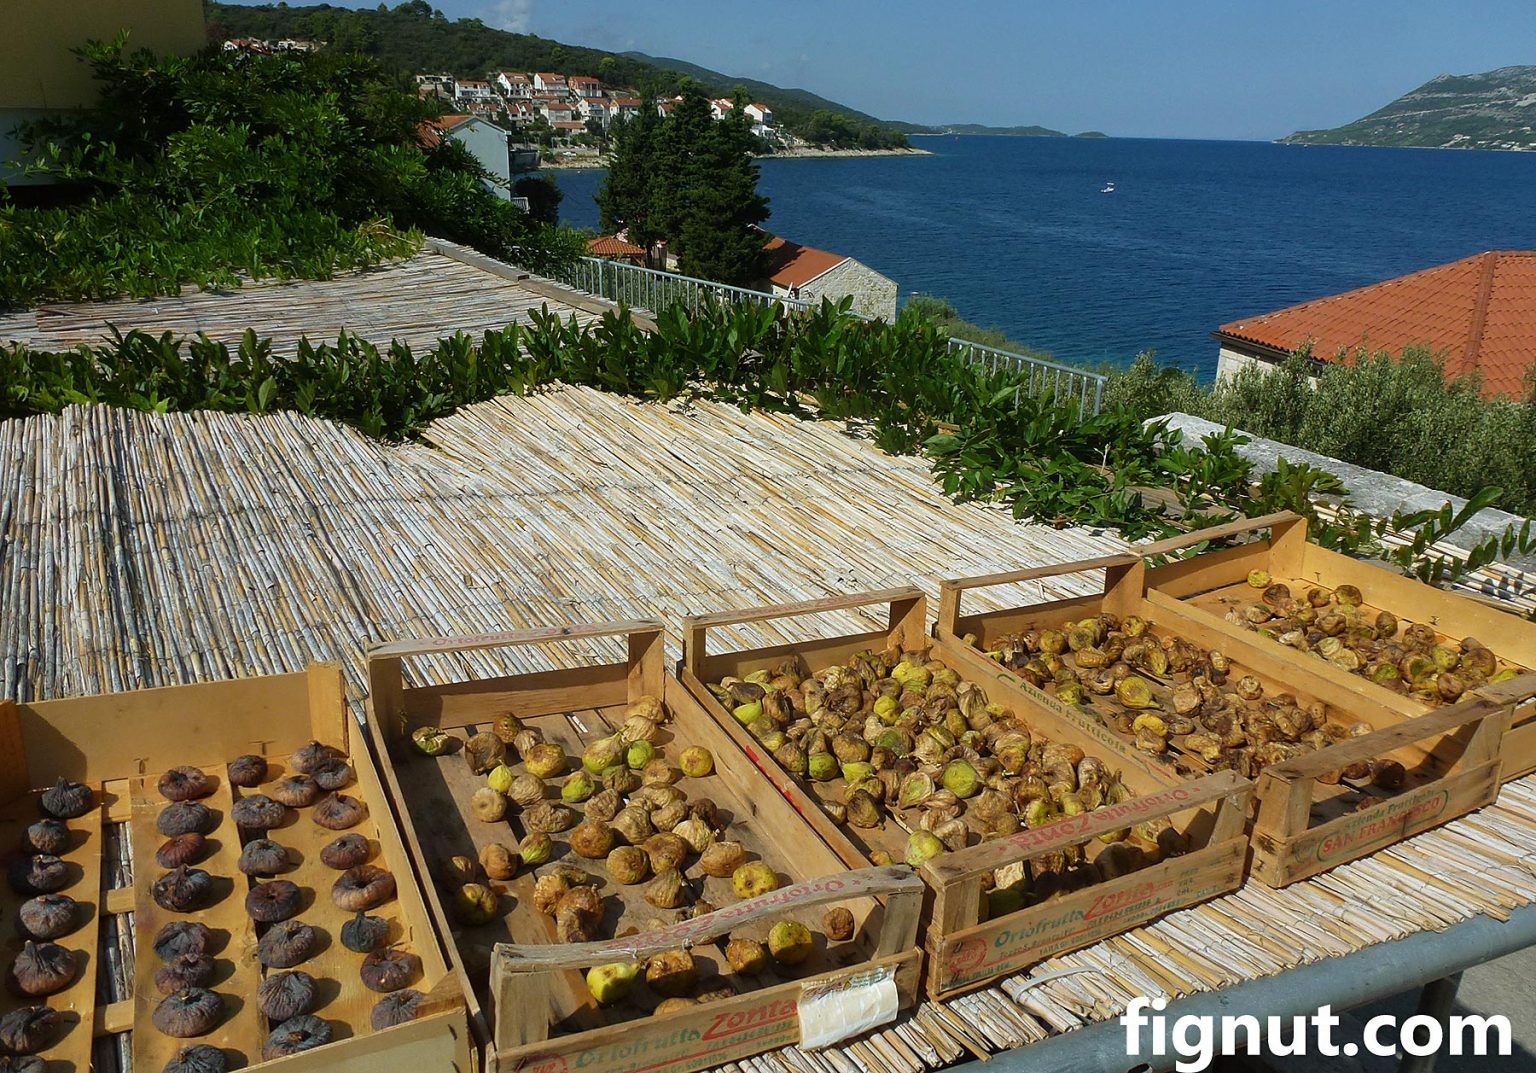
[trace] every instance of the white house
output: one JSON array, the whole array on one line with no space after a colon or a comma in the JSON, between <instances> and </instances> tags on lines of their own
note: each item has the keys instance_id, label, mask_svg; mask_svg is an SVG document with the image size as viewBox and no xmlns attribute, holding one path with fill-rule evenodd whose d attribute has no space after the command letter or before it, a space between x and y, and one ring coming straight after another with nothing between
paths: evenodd
<instances>
[{"instance_id":1,"label":"white house","mask_svg":"<svg viewBox=\"0 0 1536 1073\"><path fill-rule=\"evenodd\" d=\"M423 139L429 144L436 144L444 138L450 138L462 144L500 185L487 183L487 188L502 198L510 198L511 160L510 133L481 116L467 115L450 115L427 121L422 128Z\"/></svg>"},{"instance_id":2,"label":"white house","mask_svg":"<svg viewBox=\"0 0 1536 1073\"><path fill-rule=\"evenodd\" d=\"M609 125L610 117L609 101L605 97L583 97L578 101L577 108L582 119L590 121L595 120L605 128Z\"/></svg>"},{"instance_id":3,"label":"white house","mask_svg":"<svg viewBox=\"0 0 1536 1073\"><path fill-rule=\"evenodd\" d=\"M716 120L720 120L731 114L734 109L734 102L730 99L722 99L711 100L710 104L712 117Z\"/></svg>"},{"instance_id":4,"label":"white house","mask_svg":"<svg viewBox=\"0 0 1536 1073\"><path fill-rule=\"evenodd\" d=\"M495 83L504 96L517 99L527 99L533 95L533 83L526 73L507 71L499 71L495 79Z\"/></svg>"},{"instance_id":5,"label":"white house","mask_svg":"<svg viewBox=\"0 0 1536 1073\"><path fill-rule=\"evenodd\" d=\"M567 80L568 87L570 93L580 98L596 98L604 95L602 82L597 78L589 76L570 76Z\"/></svg>"},{"instance_id":6,"label":"white house","mask_svg":"<svg viewBox=\"0 0 1536 1073\"><path fill-rule=\"evenodd\" d=\"M755 102L746 105L744 110L747 116L756 124L763 126L772 126L774 122L773 112L766 104Z\"/></svg>"},{"instance_id":7,"label":"white house","mask_svg":"<svg viewBox=\"0 0 1536 1073\"><path fill-rule=\"evenodd\" d=\"M568 102L551 98L536 98L533 102L535 109L552 125L559 122L571 122L575 117L573 106Z\"/></svg>"},{"instance_id":8,"label":"white house","mask_svg":"<svg viewBox=\"0 0 1536 1073\"><path fill-rule=\"evenodd\" d=\"M520 126L532 122L538 113L530 101L513 98L507 100L506 105L509 120Z\"/></svg>"},{"instance_id":9,"label":"white house","mask_svg":"<svg viewBox=\"0 0 1536 1073\"><path fill-rule=\"evenodd\" d=\"M639 98L629 97L614 97L609 99L610 120L626 120L635 117L643 103Z\"/></svg>"},{"instance_id":10,"label":"white house","mask_svg":"<svg viewBox=\"0 0 1536 1073\"><path fill-rule=\"evenodd\" d=\"M455 92L455 100L462 103L472 101L498 101L498 96L490 82L482 80L460 80L456 83Z\"/></svg>"},{"instance_id":11,"label":"white house","mask_svg":"<svg viewBox=\"0 0 1536 1073\"><path fill-rule=\"evenodd\" d=\"M534 90L537 94L564 97L570 92L567 80L563 75L545 72L534 73L533 80Z\"/></svg>"}]
</instances>

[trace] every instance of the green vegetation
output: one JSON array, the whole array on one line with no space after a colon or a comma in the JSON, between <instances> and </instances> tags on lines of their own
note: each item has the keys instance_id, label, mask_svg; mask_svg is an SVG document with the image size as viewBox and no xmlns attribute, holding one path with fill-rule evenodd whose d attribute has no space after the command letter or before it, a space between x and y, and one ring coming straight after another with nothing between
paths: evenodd
<instances>
[{"instance_id":1,"label":"green vegetation","mask_svg":"<svg viewBox=\"0 0 1536 1073\"><path fill-rule=\"evenodd\" d=\"M1055 360L1049 353L1012 340L999 326L985 327L963 319L949 301L932 295L914 294L904 304L904 310L936 325L948 336L1015 353L1044 360Z\"/></svg>"},{"instance_id":2,"label":"green vegetation","mask_svg":"<svg viewBox=\"0 0 1536 1073\"><path fill-rule=\"evenodd\" d=\"M56 178L64 203L45 208L20 206L0 186L0 307L27 307L43 301L174 293L184 285L237 286L241 275L319 278L413 252L425 230L539 271L556 272L581 251L581 236L532 219L482 186L484 172L457 142L425 148L417 130L426 113L415 95L402 92L367 58L334 53L257 56L211 50L185 58L126 52L123 38L82 49L101 87L96 106L26 131L40 170Z\"/></svg>"},{"instance_id":3,"label":"green vegetation","mask_svg":"<svg viewBox=\"0 0 1536 1073\"><path fill-rule=\"evenodd\" d=\"M445 72L462 77L484 78L488 72L501 69L593 75L614 86L637 88L646 84L669 96L691 79L710 97L726 97L742 86L774 111L777 124L815 143L804 131L811 116L824 109L881 147L906 144L901 132L884 127L877 119L802 90L789 90L748 79L740 79L676 60L654 59L638 53L616 54L492 28L476 17L450 20L424 0L411 1L364 11L329 5L290 6L284 3L253 6L222 3L205 4L211 37L248 37L266 40L289 38L322 41L336 48L374 56L387 68L400 73Z\"/></svg>"},{"instance_id":4,"label":"green vegetation","mask_svg":"<svg viewBox=\"0 0 1536 1073\"><path fill-rule=\"evenodd\" d=\"M812 144L838 149L855 149L872 150L907 148L909 143L904 135L877 122L860 121L827 109L820 109L813 112L801 122L795 132L801 137Z\"/></svg>"},{"instance_id":5,"label":"green vegetation","mask_svg":"<svg viewBox=\"0 0 1536 1073\"><path fill-rule=\"evenodd\" d=\"M1288 143L1504 149L1536 149L1536 132L1532 125L1529 103L1536 90L1536 66L1514 66L1472 75L1439 75L1368 116L1336 128L1296 132L1281 140Z\"/></svg>"},{"instance_id":6,"label":"green vegetation","mask_svg":"<svg viewBox=\"0 0 1536 1073\"><path fill-rule=\"evenodd\" d=\"M1290 467L1255 482L1252 465L1234 451L1240 439L1228 432L1188 446L1160 426L1147 427L1127 408L1084 419L1074 409L1024 395L1019 374L988 372L950 356L939 328L907 312L894 323L864 321L826 301L816 309L787 316L781 307L709 306L691 319L679 304L657 318L657 331L642 331L624 310L587 325L538 312L530 325L488 333L478 341L459 334L418 355L398 342L384 349L346 334L333 345L302 344L296 357L274 358L270 344L249 333L235 349L204 339L187 343L133 333L98 347L46 354L15 345L0 351L0 418L56 411L69 404L103 403L148 410L295 411L349 423L371 435L399 440L463 405L567 382L659 401L700 393L738 405L847 421L850 429L893 454L927 453L947 495L1008 505L1016 517L1116 528L1129 537L1169 534L1182 527L1296 508L1311 514L1313 536L1340 550L1383 555L1429 580L1444 580L1465 567L1433 557L1427 547L1466 518L1447 511L1377 521L1349 516L1337 522L1318 519L1308 497L1331 479L1306 467ZM1533 546L1529 529L1479 549L1479 561ZM1416 530L1420 540L1408 549L1382 550L1378 539L1387 526ZM1178 505L1174 515L1144 503L1140 488L1166 489Z\"/></svg>"},{"instance_id":7,"label":"green vegetation","mask_svg":"<svg viewBox=\"0 0 1536 1073\"><path fill-rule=\"evenodd\" d=\"M626 229L630 240L647 248L658 239L666 239L682 274L738 285L748 284L761 277L764 236L758 227L769 215L767 198L757 192L758 169L749 156L756 142L749 120L739 106L723 120L713 121L707 99L691 82L683 87L683 96L666 119L646 110L616 129L611 164L597 195L604 232Z\"/></svg>"},{"instance_id":8,"label":"green vegetation","mask_svg":"<svg viewBox=\"0 0 1536 1073\"><path fill-rule=\"evenodd\" d=\"M1475 377L1462 377L1446 382L1441 364L1425 350L1410 348L1400 355L1357 353L1353 364L1319 364L1304 353L1294 355L1273 371L1253 366L1226 383L1202 389L1185 372L1157 367L1149 356L1139 356L1128 370L1111 378L1104 400L1142 419L1182 411L1471 499L1490 484L1503 490L1493 505L1524 516L1536 515L1536 474L1529 462L1536 457L1536 400L1482 400ZM1318 376L1316 390L1308 381Z\"/></svg>"}]
</instances>

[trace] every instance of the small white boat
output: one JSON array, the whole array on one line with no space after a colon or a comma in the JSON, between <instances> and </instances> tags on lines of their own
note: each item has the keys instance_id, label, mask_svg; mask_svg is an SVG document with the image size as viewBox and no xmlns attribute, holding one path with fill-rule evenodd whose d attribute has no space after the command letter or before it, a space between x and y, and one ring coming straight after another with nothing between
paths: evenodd
<instances>
[{"instance_id":1,"label":"small white boat","mask_svg":"<svg viewBox=\"0 0 1536 1073\"><path fill-rule=\"evenodd\" d=\"M1112 182L1107 182L1100 192L1103 193L1111 193L1115 192L1115 184Z\"/></svg>"}]
</instances>

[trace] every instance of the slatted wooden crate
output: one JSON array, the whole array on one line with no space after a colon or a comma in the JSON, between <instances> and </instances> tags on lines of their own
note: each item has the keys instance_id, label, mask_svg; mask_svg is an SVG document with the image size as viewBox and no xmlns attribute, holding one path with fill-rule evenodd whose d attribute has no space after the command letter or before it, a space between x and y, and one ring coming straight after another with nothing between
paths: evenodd
<instances>
[{"instance_id":1,"label":"slatted wooden crate","mask_svg":"<svg viewBox=\"0 0 1536 1073\"><path fill-rule=\"evenodd\" d=\"M375 647L370 653L370 731L391 756L386 777L439 925L469 992L487 1069L590 1070L606 1073L660 1069L688 1073L800 1041L802 996L817 990L866 987L893 990L898 1008L916 1000L921 958L916 939L922 885L901 868L849 874L665 667L663 626L650 620L399 642ZM670 717L657 740L658 754L674 762L682 747L703 746L714 756L714 773L678 783L692 800L708 795L727 823L723 837L744 843L751 857L768 862L788 885L752 903L737 901L727 879L702 877L695 858L684 871L692 889L718 909L680 923L678 911L655 909L642 898L643 885L621 886L604 877L602 862L587 862L604 898L604 931L629 937L560 945L552 922L530 902L536 875L580 860L568 854L498 885L499 916L487 925L463 926L447 912L439 886L445 863L455 854L474 857L491 841L515 846L525 831L516 809L501 823L474 819L467 800L484 782L458 754L427 758L407 744L412 730L429 725L469 736L509 711L578 758L586 744L615 732L628 705L646 696L662 700ZM615 663L407 689L402 661L420 656L604 637L624 638L627 656ZM676 1012L654 1013L659 997L642 985L622 1003L602 1008L594 1002L578 969L690 946L706 991L725 986L741 992ZM716 940L727 934L762 939L771 918L799 920L821 936L821 911L830 901L851 911L857 925L851 941L819 943L810 960L794 969L778 966L753 979L729 971Z\"/></svg>"},{"instance_id":2,"label":"slatted wooden crate","mask_svg":"<svg viewBox=\"0 0 1536 1073\"><path fill-rule=\"evenodd\" d=\"M269 782L282 777L289 754L313 739L343 750L356 775L345 791L368 805L368 816L353 829L369 838L372 862L395 873L397 896L370 912L391 920L391 941L421 957L421 977L409 984L426 995L414 1021L377 1032L370 1027L370 1011L381 996L364 988L359 975L362 958L339 943L339 927L350 915L333 906L329 890L338 873L320 864L317 850L336 835L297 810L269 836L288 848L295 865L285 876L305 892L300 918L319 932L319 950L299 967L315 976L319 1001L314 1013L330 1025L334 1039L322 1047L280 1060L284 1070L376 1071L383 1055L391 1065L467 1071L474 1065L465 1004L419 894L373 760L352 727L338 665L318 664L300 673L25 704L0 702L0 841L14 847L24 827L38 818L37 792L62 777L87 784L100 806L69 824L76 841L66 857L73 874L66 890L84 910L75 930L58 941L75 952L80 970L72 987L42 1001L64 1014L61 1034L43 1054L50 1070L85 1072L91 1065L93 1037L123 1038L120 1054L135 1070L157 1073L182 1045L204 1043L220 1047L234 1068L259 1065L269 1027L254 1000L265 971L254 955L258 932L242 905L251 881L234 867L243 842L229 815L233 802L248 791L231 787L224 766L236 756L255 752L269 759ZM220 819L207 857L197 865L215 877L215 898L208 908L189 914L170 914L151 900L150 885L164 871L155 864L157 814L166 803L156 790L160 772L185 763L200 766L217 785L206 803ZM152 981L159 962L149 948L158 928L172 917L201 921L215 932L215 976L209 987L224 1000L222 1022L206 1037L181 1040L162 1035L148 1020L160 998ZM124 997L105 1005L97 1004L98 970ZM7 886L0 896L0 916L14 921L17 898ZM8 925L3 946L11 954L20 944ZM21 1004L9 992L0 998L0 1013Z\"/></svg>"},{"instance_id":3,"label":"slatted wooden crate","mask_svg":"<svg viewBox=\"0 0 1536 1073\"><path fill-rule=\"evenodd\" d=\"M1357 586L1365 598L1360 610L1371 615L1383 610L1392 612L1404 628L1413 622L1431 626L1441 642L1454 646L1471 636L1495 653L1501 662L1521 672L1536 669L1536 624L1474 599L1430 586L1386 568L1340 554L1308 541L1306 519L1289 512L1231 523L1140 547L1136 552L1150 559L1214 538L1229 538L1269 530L1268 537L1147 569L1147 600L1154 609L1176 604L1188 618L1230 626L1224 619L1230 609L1254 602L1258 591L1246 583L1250 571L1264 570L1274 582L1286 583L1299 598L1316 586L1328 594L1347 584ZM1407 716L1422 715L1435 707L1320 659L1311 661L1314 676L1359 691L1361 695ZM1536 707L1517 707L1503 750L1505 780L1536 772ZM1249 630L1249 638L1262 648L1283 648L1277 642Z\"/></svg>"},{"instance_id":4,"label":"slatted wooden crate","mask_svg":"<svg viewBox=\"0 0 1536 1073\"><path fill-rule=\"evenodd\" d=\"M1239 886L1248 846L1242 830L1253 784L1227 771L1191 784L1125 746L1118 736L1035 703L985 665L978 669L962 646L926 637L926 600L919 589L905 588L691 617L684 621L684 657L679 675L697 699L849 867L867 866L876 853L901 861L913 818L894 810L879 829L862 829L836 823L825 807L844 803L842 782L819 782L791 774L733 718L708 687L726 676L744 677L796 655L813 674L868 650L922 651L982 687L988 698L1022 716L1035 736L1079 747L1117 769L1135 796L1127 802L937 856L919 869L932 894L925 908L926 988L932 998L957 995L1049 957L1082 947ZM1103 850L1099 834L1165 818L1190 844L1188 853L983 921L983 892L989 873L1081 845L1091 859ZM795 644L710 654L709 631L737 625L888 604L887 628Z\"/></svg>"},{"instance_id":5,"label":"slatted wooden crate","mask_svg":"<svg viewBox=\"0 0 1536 1073\"><path fill-rule=\"evenodd\" d=\"M1229 682L1248 676L1257 681L1266 698L1288 693L1299 705L1318 704L1331 722L1369 724L1370 733L1264 768L1257 781L1252 871L1264 883L1280 887L1362 856L1491 802L1497 796L1508 722L1536 690L1536 677L1500 690L1499 699L1475 698L1428 715L1381 702L1377 688L1351 675L1316 675L1320 660L1263 640L1216 617L1192 614L1179 601L1147 591L1145 561L1134 555L1117 555L1032 569L940 582L941 607L935 635L966 650L970 667L1009 679L1031 699L1085 725L1136 740L1129 723L1135 714L1110 696L1086 695L1084 704L1069 704L986 656L1002 638L1029 630L1064 629L1068 624L1103 613L1144 619L1154 640L1179 638L1227 657ZM1025 586L1055 577L1103 570L1104 592L1093 596L1040 602L981 614L961 614L964 592L996 586ZM1403 784L1392 792L1373 785L1370 778L1340 780L1339 772L1366 760L1395 760L1403 766ZM1157 758L1193 778L1213 770L1183 736L1173 735L1168 754ZM1165 712L1171 688L1142 673Z\"/></svg>"}]
</instances>

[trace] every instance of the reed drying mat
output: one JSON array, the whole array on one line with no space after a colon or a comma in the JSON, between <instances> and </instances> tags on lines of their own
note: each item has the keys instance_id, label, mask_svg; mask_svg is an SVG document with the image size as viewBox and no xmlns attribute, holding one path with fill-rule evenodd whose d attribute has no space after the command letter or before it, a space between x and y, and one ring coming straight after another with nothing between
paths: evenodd
<instances>
[{"instance_id":1,"label":"reed drying mat","mask_svg":"<svg viewBox=\"0 0 1536 1073\"><path fill-rule=\"evenodd\" d=\"M920 458L892 458L833 424L751 413L715 403L648 405L587 389L567 388L475 405L433 425L424 445L386 446L341 426L291 415L145 414L90 407L0 424L0 694L30 700L296 670L319 658L343 661L353 702L361 698L363 645L386 638L721 610L917 582L936 595L930 580L1091 557L1125 547L1115 535L1016 523L1002 510L947 501ZM1536 777L1507 785L1497 805L1281 892L1257 885L1063 957L969 996L921 1006L903 1022L856 1042L814 1053L787 1049L725 1067L755 1073L910 1073L1004 1050L1119 1014L1132 996L1208 991L1483 914L1499 918L1536 898ZM455 656L456 666L425 664L424 678L525 672L611 651L569 644L540 651ZM796 629L849 632L874 625L849 611L842 621L793 620L741 628L748 646L806 640ZM999 606L1090 593L1099 578L1073 577L985 594ZM104 961L102 1002L126 995L121 958ZM111 1055L98 1054L98 1069L116 1069Z\"/></svg>"}]
</instances>

